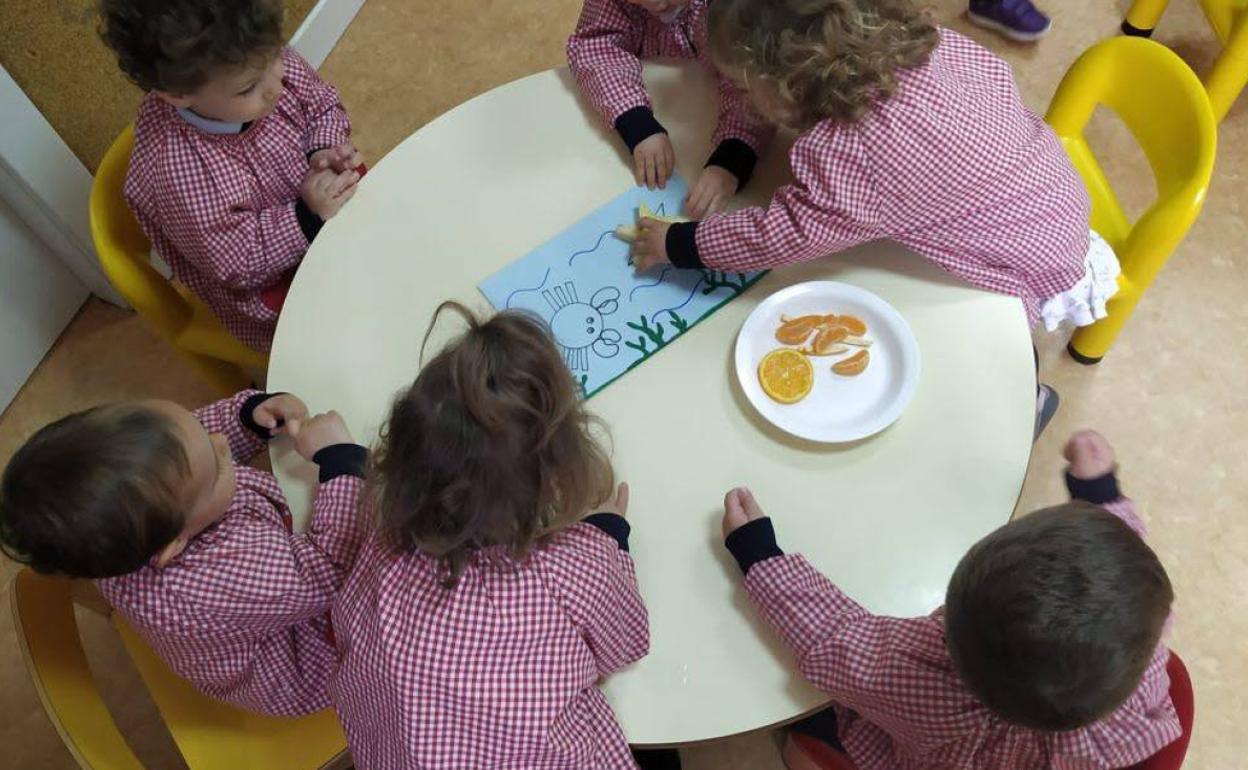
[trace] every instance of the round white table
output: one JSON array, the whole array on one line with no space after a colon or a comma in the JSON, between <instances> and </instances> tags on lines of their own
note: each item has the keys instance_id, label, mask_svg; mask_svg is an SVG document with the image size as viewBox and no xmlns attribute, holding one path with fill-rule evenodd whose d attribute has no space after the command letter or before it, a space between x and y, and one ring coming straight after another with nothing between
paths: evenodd
<instances>
[{"instance_id":1,"label":"round white table","mask_svg":"<svg viewBox=\"0 0 1248 770\"><path fill-rule=\"evenodd\" d=\"M1020 302L971 289L894 244L876 243L770 276L588 402L612 429L617 475L631 484L632 552L651 616L651 652L644 660L604 682L604 688L631 743L671 745L715 738L789 721L826 700L797 675L792 657L754 613L719 535L723 493L734 485L749 484L776 524L780 546L799 552L873 612L902 616L927 613L942 603L947 578L968 546L1010 517L1022 486L1031 448L1035 390L1031 344ZM476 284L633 185L621 144L582 103L570 74L562 69L529 76L473 99L419 130L373 167L350 204L323 229L301 265L281 316L269 370L268 388L298 393L313 411L338 409L361 442L373 442L394 394L415 378L422 335L437 304L451 297L488 310ZM817 445L788 437L757 417L734 380L732 351L737 329L759 300L791 283L824 278L856 284L880 295L907 317L922 351L922 378L916 397L898 422L879 435L850 445ZM658 114L670 129L681 175L692 182L707 155L715 105L710 79L695 67L650 65L645 74ZM274 448L274 466L298 519L306 518L316 473L280 443ZM768 152L744 202L762 202L787 172L786 146Z\"/></svg>"}]
</instances>

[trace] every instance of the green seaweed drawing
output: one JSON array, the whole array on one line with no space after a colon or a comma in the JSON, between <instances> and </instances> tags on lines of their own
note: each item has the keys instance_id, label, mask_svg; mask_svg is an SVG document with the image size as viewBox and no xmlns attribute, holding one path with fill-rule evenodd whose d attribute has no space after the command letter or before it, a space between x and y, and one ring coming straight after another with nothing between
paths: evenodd
<instances>
[{"instance_id":1,"label":"green seaweed drawing","mask_svg":"<svg viewBox=\"0 0 1248 770\"><path fill-rule=\"evenodd\" d=\"M734 272L735 280L725 272L707 269L701 269L703 280L706 285L702 291L702 295L709 295L720 288L726 288L732 291L734 297L743 293L754 282L749 279L745 273Z\"/></svg>"},{"instance_id":2,"label":"green seaweed drawing","mask_svg":"<svg viewBox=\"0 0 1248 770\"><path fill-rule=\"evenodd\" d=\"M587 398L589 394L587 387L588 374L583 374L579 376L579 386L581 390L582 397Z\"/></svg>"},{"instance_id":3,"label":"green seaweed drawing","mask_svg":"<svg viewBox=\"0 0 1248 770\"><path fill-rule=\"evenodd\" d=\"M662 322L656 320L652 325L644 315L640 316L637 322L626 322L627 326L635 331L639 332L636 341L625 341L625 345L637 351L641 354L628 368L633 368L657 352L686 331L690 325L688 321L674 311L668 310L667 314L674 333L669 337Z\"/></svg>"}]
</instances>

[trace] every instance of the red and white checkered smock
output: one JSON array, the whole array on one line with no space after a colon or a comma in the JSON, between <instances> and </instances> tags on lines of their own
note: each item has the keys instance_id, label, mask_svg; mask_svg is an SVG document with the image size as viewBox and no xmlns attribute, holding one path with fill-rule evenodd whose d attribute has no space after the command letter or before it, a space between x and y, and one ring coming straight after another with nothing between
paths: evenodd
<instances>
[{"instance_id":1,"label":"red and white checkered smock","mask_svg":"<svg viewBox=\"0 0 1248 770\"><path fill-rule=\"evenodd\" d=\"M826 120L798 137L789 155L794 181L778 189L769 205L709 216L701 223L673 228L696 228L693 238L668 238L669 256L676 265L689 266L690 254L673 253L673 241L696 242L696 257L705 266L720 270L749 271L807 261L872 240L893 239L982 289L1020 297L1033 324L1044 300L1071 288L1084 274L1089 241L1090 200L1084 186L1053 131L1021 102L1009 66L984 48L957 33L942 28L939 43L925 65L899 73L899 88L855 123Z\"/></svg>"},{"instance_id":2,"label":"red and white checkered smock","mask_svg":"<svg viewBox=\"0 0 1248 770\"><path fill-rule=\"evenodd\" d=\"M653 108L643 82L641 60L659 58L697 59L714 72L708 55L706 17L709 0L693 0L670 21L666 21L625 0L586 0L575 31L567 42L568 63L582 92L610 128L619 116L636 107ZM752 109L745 94L729 81L717 75L718 116L711 146L733 137L744 142L759 155L774 135L774 128Z\"/></svg>"},{"instance_id":3,"label":"red and white checkered smock","mask_svg":"<svg viewBox=\"0 0 1248 770\"><path fill-rule=\"evenodd\" d=\"M1136 691L1111 715L1087 727L1066 732L1048 733L1012 725L996 716L966 688L955 671L945 643L943 607L925 618L892 618L872 614L853 601L799 555L791 554L759 561L748 570L744 586L757 608L795 653L802 675L833 699L840 741L859 770L1042 770L1107 770L1132 766L1180 736L1181 728L1169 694L1168 649L1159 645ZM1120 498L1103 506L1142 535L1145 529L1128 499Z\"/></svg>"},{"instance_id":4,"label":"red and white checkered smock","mask_svg":"<svg viewBox=\"0 0 1248 770\"><path fill-rule=\"evenodd\" d=\"M173 107L150 92L141 105L135 125L135 145L123 192L141 227L175 277L204 302L239 340L261 352L269 351L279 314L262 303L260 294L297 267L310 244L294 212L308 168L308 153L347 142L351 126L337 93L293 49L283 49L284 89L272 112L237 134L212 134L186 122Z\"/></svg>"},{"instance_id":5,"label":"red and white checkered smock","mask_svg":"<svg viewBox=\"0 0 1248 770\"><path fill-rule=\"evenodd\" d=\"M496 546L473 554L456 587L444 589L441 562L423 553L399 554L378 539L366 544L336 603L331 617L343 659L330 690L359 770L596 770L636 768L623 733L597 684L601 679L643 657L649 649L648 619L629 554L609 534L583 522L557 534L518 564Z\"/></svg>"},{"instance_id":6,"label":"red and white checkered smock","mask_svg":"<svg viewBox=\"0 0 1248 770\"><path fill-rule=\"evenodd\" d=\"M284 716L305 714L328 707L327 685L337 659L328 635L327 613L360 545L355 513L361 479L343 474L319 486L307 532L291 535L284 520L290 511L273 475L242 465L265 448L265 442L240 424L240 406L256 391L246 391L197 411L195 415L209 432L227 436L236 465L236 491L231 505L219 521L192 539L183 552L162 568L150 564L131 574L95 581L102 594L173 670L207 695L258 712Z\"/></svg>"}]
</instances>

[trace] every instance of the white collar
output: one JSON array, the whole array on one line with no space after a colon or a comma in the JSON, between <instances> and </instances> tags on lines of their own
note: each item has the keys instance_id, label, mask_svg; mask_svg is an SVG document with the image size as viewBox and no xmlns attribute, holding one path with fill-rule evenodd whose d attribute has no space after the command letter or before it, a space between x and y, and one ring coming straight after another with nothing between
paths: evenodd
<instances>
[{"instance_id":1,"label":"white collar","mask_svg":"<svg viewBox=\"0 0 1248 770\"><path fill-rule=\"evenodd\" d=\"M237 122L227 122L205 117L187 108L177 107L176 111L179 116L189 124L206 133L220 135L230 135L242 133L245 124Z\"/></svg>"}]
</instances>

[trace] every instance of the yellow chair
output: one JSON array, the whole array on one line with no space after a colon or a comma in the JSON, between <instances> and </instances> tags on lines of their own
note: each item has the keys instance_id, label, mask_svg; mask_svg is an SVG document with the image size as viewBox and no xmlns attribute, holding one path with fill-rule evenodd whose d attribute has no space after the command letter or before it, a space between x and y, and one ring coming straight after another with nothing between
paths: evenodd
<instances>
[{"instance_id":1,"label":"yellow chair","mask_svg":"<svg viewBox=\"0 0 1248 770\"><path fill-rule=\"evenodd\" d=\"M1083 364L1098 362L1112 345L1138 301L1196 219L1204 203L1214 164L1217 128L1207 94L1195 74L1176 54L1156 42L1136 37L1120 37L1103 41L1082 54L1061 81L1046 115L1086 185L1092 201L1092 226L1114 249L1122 265L1119 293L1107 304L1108 317L1076 331L1067 350ZM1156 182L1157 198L1135 222L1131 224L1083 134L1096 106L1105 104L1126 124L1146 155Z\"/></svg>"},{"instance_id":2,"label":"yellow chair","mask_svg":"<svg viewBox=\"0 0 1248 770\"><path fill-rule=\"evenodd\" d=\"M206 306L183 286L169 281L150 264L150 245L124 200L122 190L134 142L133 127L127 127L108 150L96 174L90 197L90 219L93 238L101 265L111 282L136 311L214 387L225 395L246 388L253 378L247 372L259 372L267 369L267 356L249 348L233 337Z\"/></svg>"},{"instance_id":3,"label":"yellow chair","mask_svg":"<svg viewBox=\"0 0 1248 770\"><path fill-rule=\"evenodd\" d=\"M349 767L345 738L331 710L296 719L281 719L253 714L205 697L172 672L116 614L113 619L176 744L190 770L308 770ZM124 739L105 704L89 668L78 632L71 594L72 580L41 575L24 568L12 581L10 590L16 630L23 656L50 719L79 766L85 770L142 770L143 766Z\"/></svg>"},{"instance_id":4,"label":"yellow chair","mask_svg":"<svg viewBox=\"0 0 1248 770\"><path fill-rule=\"evenodd\" d=\"M1204 81L1216 120L1221 122L1248 81L1248 0L1200 0L1200 5L1223 49ZM1122 25L1123 32L1128 35L1147 37L1151 35L1170 0L1134 0Z\"/></svg>"}]
</instances>

